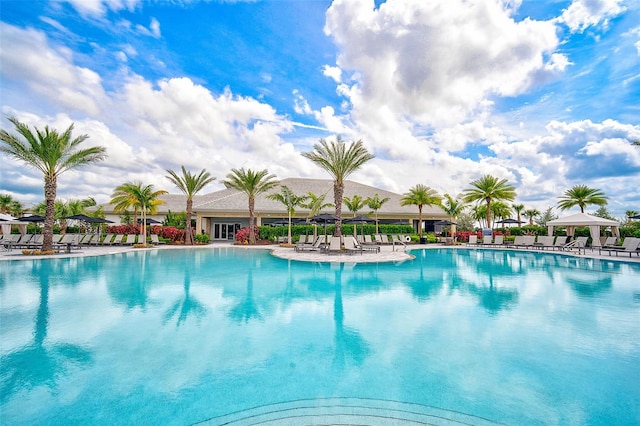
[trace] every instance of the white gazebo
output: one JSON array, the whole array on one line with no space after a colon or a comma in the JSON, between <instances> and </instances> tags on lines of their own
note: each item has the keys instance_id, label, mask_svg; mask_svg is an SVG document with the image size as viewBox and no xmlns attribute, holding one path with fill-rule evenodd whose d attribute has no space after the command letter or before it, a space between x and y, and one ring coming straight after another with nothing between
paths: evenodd
<instances>
[{"instance_id":1,"label":"white gazebo","mask_svg":"<svg viewBox=\"0 0 640 426\"><path fill-rule=\"evenodd\" d=\"M11 226L16 225L22 235L26 234L26 228L29 222L18 221L12 216L5 214L0 214L0 223L3 235L7 235L11 234Z\"/></svg>"},{"instance_id":2,"label":"white gazebo","mask_svg":"<svg viewBox=\"0 0 640 426\"><path fill-rule=\"evenodd\" d=\"M589 227L592 241L592 246L601 246L600 239L600 227L611 227L612 234L619 237L619 222L590 215L583 213L577 213L572 215L547 222L548 230L548 235L553 236L553 227L566 227L568 236L573 236L576 227Z\"/></svg>"}]
</instances>

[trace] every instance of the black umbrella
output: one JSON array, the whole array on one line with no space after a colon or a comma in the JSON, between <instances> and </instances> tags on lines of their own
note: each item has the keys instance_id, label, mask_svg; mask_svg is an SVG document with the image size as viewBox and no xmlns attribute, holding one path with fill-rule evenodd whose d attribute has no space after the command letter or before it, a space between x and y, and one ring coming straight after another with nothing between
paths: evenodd
<instances>
[{"instance_id":1,"label":"black umbrella","mask_svg":"<svg viewBox=\"0 0 640 426\"><path fill-rule=\"evenodd\" d=\"M457 224L454 222L452 222L448 220L440 220L442 221L435 222L435 225L445 226L449 226Z\"/></svg>"},{"instance_id":2,"label":"black umbrella","mask_svg":"<svg viewBox=\"0 0 640 426\"><path fill-rule=\"evenodd\" d=\"M325 232L324 233L326 237L326 228L328 223L335 223L335 221L339 220L339 218L333 215L324 213L325 214L321 214L311 217L310 219L315 222L318 223L324 223Z\"/></svg>"},{"instance_id":3,"label":"black umbrella","mask_svg":"<svg viewBox=\"0 0 640 426\"><path fill-rule=\"evenodd\" d=\"M638 215L630 216L629 219L640 219L640 214Z\"/></svg>"},{"instance_id":4,"label":"black umbrella","mask_svg":"<svg viewBox=\"0 0 640 426\"><path fill-rule=\"evenodd\" d=\"M499 221L496 223L509 224L519 224L524 222L511 218L508 218Z\"/></svg>"},{"instance_id":5,"label":"black umbrella","mask_svg":"<svg viewBox=\"0 0 640 426\"><path fill-rule=\"evenodd\" d=\"M32 215L30 216L24 216L17 219L17 220L22 221L37 223L38 222L43 222L45 219L45 217L38 215Z\"/></svg>"},{"instance_id":6,"label":"black umbrella","mask_svg":"<svg viewBox=\"0 0 640 426\"><path fill-rule=\"evenodd\" d=\"M360 215L353 218L345 219L344 222L345 223L357 225L358 224L364 225L365 224L375 222L375 220L366 216L362 215ZM363 235L363 227L361 227L361 235ZM355 237L355 233L354 231L354 235Z\"/></svg>"},{"instance_id":7,"label":"black umbrella","mask_svg":"<svg viewBox=\"0 0 640 426\"><path fill-rule=\"evenodd\" d=\"M162 224L162 222L156 220L151 218L146 218L145 221L146 225L158 224ZM142 219L138 219L137 221L140 225L142 223Z\"/></svg>"},{"instance_id":8,"label":"black umbrella","mask_svg":"<svg viewBox=\"0 0 640 426\"><path fill-rule=\"evenodd\" d=\"M269 223L270 226L279 226L288 225L288 223L289 223L287 219L279 219Z\"/></svg>"}]
</instances>

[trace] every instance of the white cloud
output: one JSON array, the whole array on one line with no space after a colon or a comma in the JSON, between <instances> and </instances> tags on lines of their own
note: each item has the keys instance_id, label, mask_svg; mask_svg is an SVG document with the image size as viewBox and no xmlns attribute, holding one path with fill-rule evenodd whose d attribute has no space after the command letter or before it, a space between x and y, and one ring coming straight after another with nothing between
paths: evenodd
<instances>
[{"instance_id":1,"label":"white cloud","mask_svg":"<svg viewBox=\"0 0 640 426\"><path fill-rule=\"evenodd\" d=\"M103 18L107 13L109 11L117 12L126 9L130 11L134 10L135 8L140 2L139 0L67 0L78 12L82 16L85 18Z\"/></svg>"},{"instance_id":2,"label":"white cloud","mask_svg":"<svg viewBox=\"0 0 640 426\"><path fill-rule=\"evenodd\" d=\"M160 24L156 18L152 18L149 28L147 28L142 25L136 25L136 29L138 33L155 38L161 38Z\"/></svg>"},{"instance_id":3,"label":"white cloud","mask_svg":"<svg viewBox=\"0 0 640 426\"><path fill-rule=\"evenodd\" d=\"M342 70L338 67L328 66L330 65L325 65L323 69L323 74L328 77L332 78L336 83L341 83L342 74Z\"/></svg>"},{"instance_id":4,"label":"white cloud","mask_svg":"<svg viewBox=\"0 0 640 426\"><path fill-rule=\"evenodd\" d=\"M421 122L437 126L456 123L466 118L480 102L491 95L512 96L523 92L563 70L567 63L563 56L555 51L559 44L554 23L526 19L516 23L499 2L479 0L467 1L388 1L375 10L372 1L363 0L351 1L338 0L328 9L325 31L334 39L340 50L337 63L343 72L357 72L359 76L348 92L355 109L365 120L372 106L383 105L396 115L409 115Z\"/></svg>"},{"instance_id":5,"label":"white cloud","mask_svg":"<svg viewBox=\"0 0 640 426\"><path fill-rule=\"evenodd\" d=\"M574 0L570 6L564 10L558 22L563 22L570 28L572 32L582 32L586 29L592 26L596 26L601 25L607 28L609 20L627 10L622 4L624 0Z\"/></svg>"},{"instance_id":6,"label":"white cloud","mask_svg":"<svg viewBox=\"0 0 640 426\"><path fill-rule=\"evenodd\" d=\"M46 37L43 33L32 29L25 30L0 22L0 36L3 42L3 47L0 51L0 61L2 65L0 72L3 78L15 81L26 81L30 89L34 91L37 95L42 96L68 109L94 114L98 113L106 99L99 75L90 69L73 65L73 53L66 48L50 46Z\"/></svg>"}]
</instances>

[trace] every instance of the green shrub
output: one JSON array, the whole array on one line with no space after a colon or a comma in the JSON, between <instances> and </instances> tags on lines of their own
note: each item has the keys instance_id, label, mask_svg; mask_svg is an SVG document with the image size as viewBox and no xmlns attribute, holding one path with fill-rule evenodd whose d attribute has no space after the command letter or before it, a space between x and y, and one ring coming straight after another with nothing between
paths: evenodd
<instances>
[{"instance_id":1,"label":"green shrub","mask_svg":"<svg viewBox=\"0 0 640 426\"><path fill-rule=\"evenodd\" d=\"M208 234L197 234L194 236L196 244L197 243L206 244L210 242L210 239Z\"/></svg>"}]
</instances>

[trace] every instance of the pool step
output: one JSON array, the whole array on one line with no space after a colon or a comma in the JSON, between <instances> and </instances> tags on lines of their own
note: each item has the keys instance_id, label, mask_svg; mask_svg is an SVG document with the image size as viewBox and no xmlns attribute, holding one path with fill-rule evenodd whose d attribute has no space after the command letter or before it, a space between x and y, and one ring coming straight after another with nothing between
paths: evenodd
<instances>
[{"instance_id":1,"label":"pool step","mask_svg":"<svg viewBox=\"0 0 640 426\"><path fill-rule=\"evenodd\" d=\"M386 400L362 398L321 398L317 399L305 399L260 406L205 420L196 424L241 426L256 425L328 425L443 425L494 425L499 424L486 419L461 413L420 404Z\"/></svg>"}]
</instances>

